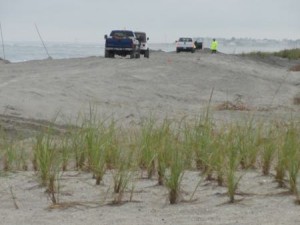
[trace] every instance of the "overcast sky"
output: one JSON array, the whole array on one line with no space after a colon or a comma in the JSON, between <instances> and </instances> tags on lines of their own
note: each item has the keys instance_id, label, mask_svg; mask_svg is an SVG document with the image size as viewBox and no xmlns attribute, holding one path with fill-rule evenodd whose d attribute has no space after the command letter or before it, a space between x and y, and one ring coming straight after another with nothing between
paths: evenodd
<instances>
[{"instance_id":1,"label":"overcast sky","mask_svg":"<svg viewBox=\"0 0 300 225\"><path fill-rule=\"evenodd\" d=\"M129 29L147 32L152 42L173 42L180 36L203 37L223 37L227 38L238 37L281 39L300 39L300 0L0 0L0 20L5 41L40 41L34 25L36 23L45 41L92 42L104 42L103 36L113 29Z\"/></svg>"}]
</instances>

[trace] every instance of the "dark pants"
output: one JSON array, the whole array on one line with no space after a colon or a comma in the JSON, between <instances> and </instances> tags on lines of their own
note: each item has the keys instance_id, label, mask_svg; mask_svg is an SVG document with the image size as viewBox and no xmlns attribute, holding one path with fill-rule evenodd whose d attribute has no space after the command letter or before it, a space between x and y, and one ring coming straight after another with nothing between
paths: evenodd
<instances>
[{"instance_id":1,"label":"dark pants","mask_svg":"<svg viewBox=\"0 0 300 225\"><path fill-rule=\"evenodd\" d=\"M211 53L217 53L217 50L211 50Z\"/></svg>"}]
</instances>

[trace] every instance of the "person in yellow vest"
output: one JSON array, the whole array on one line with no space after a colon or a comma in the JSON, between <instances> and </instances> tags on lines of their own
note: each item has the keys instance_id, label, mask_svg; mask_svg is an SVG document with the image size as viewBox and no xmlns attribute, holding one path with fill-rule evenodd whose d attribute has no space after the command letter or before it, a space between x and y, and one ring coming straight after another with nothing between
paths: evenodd
<instances>
[{"instance_id":1,"label":"person in yellow vest","mask_svg":"<svg viewBox=\"0 0 300 225\"><path fill-rule=\"evenodd\" d=\"M218 42L217 43L216 39L212 39L214 40L211 42L211 51L212 53L216 53L217 52Z\"/></svg>"}]
</instances>

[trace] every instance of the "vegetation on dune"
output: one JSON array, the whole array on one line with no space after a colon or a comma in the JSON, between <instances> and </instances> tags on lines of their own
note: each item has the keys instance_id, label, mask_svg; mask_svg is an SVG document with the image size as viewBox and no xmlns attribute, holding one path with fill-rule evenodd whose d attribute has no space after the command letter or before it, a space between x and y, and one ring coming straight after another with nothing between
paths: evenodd
<instances>
[{"instance_id":1,"label":"vegetation on dune","mask_svg":"<svg viewBox=\"0 0 300 225\"><path fill-rule=\"evenodd\" d=\"M265 58L271 56L275 56L283 58L286 58L291 60L295 60L300 59L300 49L298 48L294 48L296 49L286 49L281 51L275 52L262 52L260 51L247 53L243 53L242 56L257 56L263 58Z\"/></svg>"},{"instance_id":2,"label":"vegetation on dune","mask_svg":"<svg viewBox=\"0 0 300 225\"><path fill-rule=\"evenodd\" d=\"M167 119L160 121L152 117L130 127L122 128L112 119L98 119L95 112L91 109L91 114L83 123L76 127L72 126L59 135L50 128L38 134L33 141L32 152L28 154L20 154L21 151L15 151L18 147L14 141L9 141L2 132L0 140L1 171L13 171L27 169L30 161L32 162L32 169L37 173L40 184L45 188L53 204L57 204L60 190L59 182L63 171L68 170L83 170L91 173L96 180L97 185L108 181L102 178L108 173L112 175L112 183L107 185L113 187L113 204L121 204L129 191L129 184L133 184L139 171L147 172L147 179L157 179L159 185L164 186L168 191L170 204L175 204L181 201L182 183L185 170L196 170L200 172L201 177L205 177L208 182L215 182L220 186L226 186L229 200L232 203L236 201L235 197L244 174L250 169L256 169L266 176L271 173L275 174L274 178L280 187L287 187L292 195L296 195L296 202L300 203L298 181L300 166L300 121L293 119L286 121L261 122L250 119L223 124L217 126L209 110L195 119L183 119L179 121Z\"/></svg>"},{"instance_id":3,"label":"vegetation on dune","mask_svg":"<svg viewBox=\"0 0 300 225\"><path fill-rule=\"evenodd\" d=\"M298 48L294 49L290 49L284 50L278 52L272 53L276 56L284 58L293 59L300 59L300 49Z\"/></svg>"}]
</instances>

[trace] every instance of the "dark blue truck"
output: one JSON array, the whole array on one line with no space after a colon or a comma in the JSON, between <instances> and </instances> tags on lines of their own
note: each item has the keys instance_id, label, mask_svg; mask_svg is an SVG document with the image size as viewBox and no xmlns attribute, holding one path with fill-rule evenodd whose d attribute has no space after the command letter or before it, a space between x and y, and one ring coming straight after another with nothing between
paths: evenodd
<instances>
[{"instance_id":1,"label":"dark blue truck","mask_svg":"<svg viewBox=\"0 0 300 225\"><path fill-rule=\"evenodd\" d=\"M139 42L136 37L134 32L129 30L112 30L109 36L105 35L104 37L106 41L105 42L105 58L114 58L115 55L117 55L125 57L128 55L132 58L140 58L140 46Z\"/></svg>"}]
</instances>

